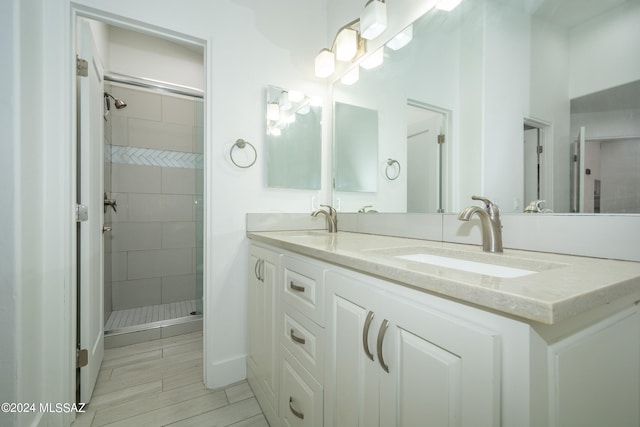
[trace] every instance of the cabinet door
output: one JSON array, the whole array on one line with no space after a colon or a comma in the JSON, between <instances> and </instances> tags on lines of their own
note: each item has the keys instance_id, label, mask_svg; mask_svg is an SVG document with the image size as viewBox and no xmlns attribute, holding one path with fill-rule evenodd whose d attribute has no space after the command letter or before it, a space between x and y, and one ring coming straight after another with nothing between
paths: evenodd
<instances>
[{"instance_id":1,"label":"cabinet door","mask_svg":"<svg viewBox=\"0 0 640 427\"><path fill-rule=\"evenodd\" d=\"M356 282L331 272L326 274L325 285L327 295L326 338L327 344L325 386L325 426L353 427L357 426L368 427L378 425L378 366L374 360L375 344L374 330L375 304L367 296L366 289ZM367 340L368 353L364 347Z\"/></svg>"},{"instance_id":2,"label":"cabinet door","mask_svg":"<svg viewBox=\"0 0 640 427\"><path fill-rule=\"evenodd\" d=\"M499 360L499 339L495 334L447 314L416 304L409 300L388 298L381 315L390 320L387 330L383 332L381 353L378 357L388 368L388 372L381 370L380 385L380 426L407 427L422 425L445 426L499 426L500 379Z\"/></svg>"},{"instance_id":3,"label":"cabinet door","mask_svg":"<svg viewBox=\"0 0 640 427\"><path fill-rule=\"evenodd\" d=\"M278 351L276 331L276 325L277 301L276 297L277 271L279 254L259 247L252 247L250 253L249 277L248 314L248 335L249 365L259 383L259 390L255 393L268 401L272 408L277 408L278 373Z\"/></svg>"}]
</instances>

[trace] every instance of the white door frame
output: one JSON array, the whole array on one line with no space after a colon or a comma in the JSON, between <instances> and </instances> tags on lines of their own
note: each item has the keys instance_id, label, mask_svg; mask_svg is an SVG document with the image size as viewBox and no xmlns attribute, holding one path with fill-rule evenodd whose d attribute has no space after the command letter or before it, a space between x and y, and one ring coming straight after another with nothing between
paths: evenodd
<instances>
[{"instance_id":1,"label":"white door frame","mask_svg":"<svg viewBox=\"0 0 640 427\"><path fill-rule=\"evenodd\" d=\"M550 122L527 116L523 118L523 124L525 124L540 129L540 144L543 148L540 159L541 164L543 165L540 177L541 181L540 186L540 194L547 203L542 207L548 207L553 209L554 194L553 177L553 157L554 149L553 126ZM526 207L531 200L523 200L523 206ZM524 184L524 157L523 160L523 173L522 178ZM524 186L523 188L523 197L524 195Z\"/></svg>"},{"instance_id":2,"label":"white door frame","mask_svg":"<svg viewBox=\"0 0 640 427\"><path fill-rule=\"evenodd\" d=\"M211 172L211 160L208 154L209 148L207 143L210 139L210 122L207 111L210 111L210 81L208 75L210 57L209 53L210 41L198 38L194 35L180 34L168 29L164 30L153 24L132 20L123 16L116 16L112 13L84 7L80 5L71 4L69 51L75 52L77 18L88 18L108 24L182 43L186 43L202 47L204 55L205 96L204 101L204 132L205 136L204 151L205 166L204 177L204 189L205 199L203 233L206 237L211 221L211 200L206 195L210 194L209 187ZM77 318L76 302L77 296L76 289L77 279L75 271L75 260L71 260L70 268L71 286L67 289L70 313L68 328L70 340L67 344L67 348L72 348L72 359L68 365L69 372L64 376L75 384L75 348L77 340L75 323ZM207 316L208 310L207 297L211 272L211 264L206 261L211 250L205 237L203 245L204 260L203 271L203 342L203 382L207 380L207 355L206 334ZM77 160L75 156L77 144L75 129L77 125L75 115L77 108L75 77L75 66L69 78L71 106L69 114L72 118L70 132L72 136L70 166L75 170ZM70 227L70 233L69 237L72 255L77 252L74 231L76 226L74 222ZM73 171L70 178L71 191L75 199L76 185L76 175ZM75 400L75 387L70 387L68 399L70 403Z\"/></svg>"}]
</instances>

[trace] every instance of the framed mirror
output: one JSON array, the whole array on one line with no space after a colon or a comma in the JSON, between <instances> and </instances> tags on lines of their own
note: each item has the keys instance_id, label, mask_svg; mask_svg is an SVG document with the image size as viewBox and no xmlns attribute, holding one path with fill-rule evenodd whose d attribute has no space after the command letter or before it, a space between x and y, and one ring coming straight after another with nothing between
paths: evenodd
<instances>
[{"instance_id":1,"label":"framed mirror","mask_svg":"<svg viewBox=\"0 0 640 427\"><path fill-rule=\"evenodd\" d=\"M321 186L321 124L322 108L309 96L297 91L288 90L274 86L268 86L267 90L266 121L266 181L268 187L314 190L319 190Z\"/></svg>"},{"instance_id":2,"label":"framed mirror","mask_svg":"<svg viewBox=\"0 0 640 427\"><path fill-rule=\"evenodd\" d=\"M383 46L383 63L371 70L360 66L368 57L361 58L348 72L358 68L359 79L350 85L335 80L332 87L334 101L378 110L378 185L375 193L351 193L334 191L334 203L346 212L355 212L367 204L381 212L456 212L470 203L470 195L485 195L498 203L503 212L524 212L533 201L544 200L539 211L561 213L565 212L640 213L640 97L637 92L640 79L640 55L634 55L640 35L640 1L618 0L585 3L579 0L464 0L452 11L432 9ZM411 113L414 105L444 116L428 130L444 137L440 152L433 145L422 153L410 151ZM387 158L397 159L402 167L397 181L387 181L383 170ZM398 50L396 38L409 41ZM413 202L421 198L435 202Z\"/></svg>"}]
</instances>

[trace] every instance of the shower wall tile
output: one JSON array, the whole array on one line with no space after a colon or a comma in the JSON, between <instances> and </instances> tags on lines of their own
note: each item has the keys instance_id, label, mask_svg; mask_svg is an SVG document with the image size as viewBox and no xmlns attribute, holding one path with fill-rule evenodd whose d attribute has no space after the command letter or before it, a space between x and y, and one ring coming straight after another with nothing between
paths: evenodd
<instances>
[{"instance_id":1,"label":"shower wall tile","mask_svg":"<svg viewBox=\"0 0 640 427\"><path fill-rule=\"evenodd\" d=\"M204 128L201 126L197 126L195 127L194 128L194 143L193 152L201 154L204 153L204 142L205 138L204 133Z\"/></svg>"},{"instance_id":2,"label":"shower wall tile","mask_svg":"<svg viewBox=\"0 0 640 427\"><path fill-rule=\"evenodd\" d=\"M111 113L116 117L128 117L140 119L153 120L158 122L162 120L161 105L161 101L162 95L149 92L144 90L128 88L114 85L111 92L114 96L123 100L127 103L127 107L120 110L115 109L112 104Z\"/></svg>"},{"instance_id":3,"label":"shower wall tile","mask_svg":"<svg viewBox=\"0 0 640 427\"><path fill-rule=\"evenodd\" d=\"M162 96L162 121L166 123L170 123L186 125L192 127L195 125L195 104L193 100L171 96Z\"/></svg>"},{"instance_id":4,"label":"shower wall tile","mask_svg":"<svg viewBox=\"0 0 640 427\"><path fill-rule=\"evenodd\" d=\"M195 185L196 169L177 168L162 168L162 193L167 194L186 194L191 195L195 194Z\"/></svg>"},{"instance_id":5,"label":"shower wall tile","mask_svg":"<svg viewBox=\"0 0 640 427\"><path fill-rule=\"evenodd\" d=\"M162 195L162 221L195 221L195 216L194 197L189 195Z\"/></svg>"},{"instance_id":6,"label":"shower wall tile","mask_svg":"<svg viewBox=\"0 0 640 427\"><path fill-rule=\"evenodd\" d=\"M123 193L161 193L161 168L156 166L145 166L139 165L117 164L112 164L112 191Z\"/></svg>"},{"instance_id":7,"label":"shower wall tile","mask_svg":"<svg viewBox=\"0 0 640 427\"><path fill-rule=\"evenodd\" d=\"M129 136L129 146L136 147L186 152L192 152L193 148L193 127L177 124L156 122L147 120L133 119L129 119L129 124L128 128Z\"/></svg>"},{"instance_id":8,"label":"shower wall tile","mask_svg":"<svg viewBox=\"0 0 640 427\"><path fill-rule=\"evenodd\" d=\"M117 310L131 308L139 307L147 305L156 305L161 303L161 297L162 287L160 278L149 278L151 279L132 280L117 282L113 282L112 287L112 298L113 310Z\"/></svg>"},{"instance_id":9,"label":"shower wall tile","mask_svg":"<svg viewBox=\"0 0 640 427\"><path fill-rule=\"evenodd\" d=\"M117 200L119 210L109 214L114 230L109 236L111 246L111 268L113 309L130 308L168 302L175 302L194 299L196 295L196 244L202 244L202 222L196 223L195 195L203 189L203 169L204 133L202 119L204 103L170 95L160 95L135 88L113 87L111 93L127 102L127 108L120 110L112 109L109 116L111 146L105 148L105 156L111 163L111 190L109 197Z\"/></svg>"},{"instance_id":10,"label":"shower wall tile","mask_svg":"<svg viewBox=\"0 0 640 427\"><path fill-rule=\"evenodd\" d=\"M158 222L124 222L117 225L111 232L113 236L112 247L115 252L151 249L160 249L162 246L162 240L161 236L162 230L162 224Z\"/></svg>"},{"instance_id":11,"label":"shower wall tile","mask_svg":"<svg viewBox=\"0 0 640 427\"><path fill-rule=\"evenodd\" d=\"M162 221L163 217L163 203L161 194L149 194L131 193L129 196L129 222L144 221Z\"/></svg>"},{"instance_id":12,"label":"shower wall tile","mask_svg":"<svg viewBox=\"0 0 640 427\"><path fill-rule=\"evenodd\" d=\"M134 251L128 252L128 278L131 280L145 278L194 274L193 267L193 252L191 248L185 249L172 249L150 250Z\"/></svg>"},{"instance_id":13,"label":"shower wall tile","mask_svg":"<svg viewBox=\"0 0 640 427\"><path fill-rule=\"evenodd\" d=\"M162 304L196 299L196 275L187 275L183 276L162 277Z\"/></svg>"},{"instance_id":14,"label":"shower wall tile","mask_svg":"<svg viewBox=\"0 0 640 427\"><path fill-rule=\"evenodd\" d=\"M196 222L162 222L162 248L193 248L196 239L195 234L196 227L195 226Z\"/></svg>"},{"instance_id":15,"label":"shower wall tile","mask_svg":"<svg viewBox=\"0 0 640 427\"><path fill-rule=\"evenodd\" d=\"M112 282L120 281L124 281L128 279L127 266L127 252L112 252L111 258Z\"/></svg>"},{"instance_id":16,"label":"shower wall tile","mask_svg":"<svg viewBox=\"0 0 640 427\"><path fill-rule=\"evenodd\" d=\"M119 146L129 146L128 137L128 118L123 116L115 116L115 115L110 118L112 124L111 129L111 144Z\"/></svg>"}]
</instances>

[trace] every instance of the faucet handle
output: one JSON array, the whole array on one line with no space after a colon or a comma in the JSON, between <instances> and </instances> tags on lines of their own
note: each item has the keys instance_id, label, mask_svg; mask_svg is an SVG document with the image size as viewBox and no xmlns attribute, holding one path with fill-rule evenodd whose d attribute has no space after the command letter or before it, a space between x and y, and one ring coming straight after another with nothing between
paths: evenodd
<instances>
[{"instance_id":1,"label":"faucet handle","mask_svg":"<svg viewBox=\"0 0 640 427\"><path fill-rule=\"evenodd\" d=\"M335 218L335 217L337 214L336 209L329 205L320 204L320 207L326 207L329 211L330 215Z\"/></svg>"},{"instance_id":2,"label":"faucet handle","mask_svg":"<svg viewBox=\"0 0 640 427\"><path fill-rule=\"evenodd\" d=\"M471 196L472 200L477 200L482 201L485 205L486 209L491 213L499 213L499 210L498 205L493 202L489 199L485 197L479 196Z\"/></svg>"}]
</instances>

